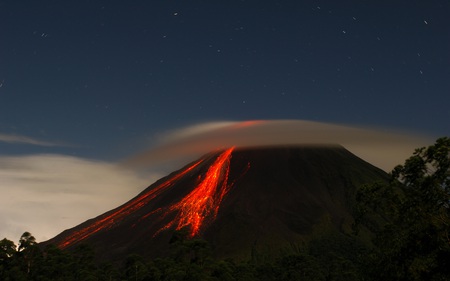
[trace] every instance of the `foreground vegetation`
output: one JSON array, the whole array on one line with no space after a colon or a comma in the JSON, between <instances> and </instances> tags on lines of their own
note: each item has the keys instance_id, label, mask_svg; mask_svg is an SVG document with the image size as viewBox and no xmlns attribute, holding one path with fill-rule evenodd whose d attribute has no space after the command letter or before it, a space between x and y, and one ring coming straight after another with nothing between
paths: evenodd
<instances>
[{"instance_id":1,"label":"foreground vegetation","mask_svg":"<svg viewBox=\"0 0 450 281\"><path fill-rule=\"evenodd\" d=\"M249 260L214 259L211 255L210 247L206 241L198 239L188 240L182 232L175 233L171 241L171 251L168 257L148 260L136 255L131 255L118 264L99 264L96 260L94 251L85 244L72 251L63 251L52 245L41 250L31 233L25 232L19 240L18 245L6 238L0 241L0 280L268 280L450 280L450 138L440 138L430 147L417 149L404 165L398 166L391 172L391 181L386 183L376 183L361 187L356 194L354 208L355 222L353 235L346 235L333 230L324 231L303 245L293 245L274 256L255 250ZM368 233L369 240L360 238Z\"/></svg>"},{"instance_id":2,"label":"foreground vegetation","mask_svg":"<svg viewBox=\"0 0 450 281\"><path fill-rule=\"evenodd\" d=\"M391 173L391 181L386 184L379 183L364 186L358 191L357 198L358 203L355 216L357 224L363 225L369 228L375 235L372 241L374 246L370 256L370 276L376 276L384 280L450 280L450 138L446 137L438 139L434 145L417 149L412 156L405 161L404 165L397 166Z\"/></svg>"},{"instance_id":3,"label":"foreground vegetation","mask_svg":"<svg viewBox=\"0 0 450 281\"><path fill-rule=\"evenodd\" d=\"M171 242L171 252L169 257L147 260L137 255L131 255L119 264L99 264L95 262L95 252L85 244L72 251L63 251L52 245L41 250L29 232L22 234L17 250L14 243L6 239L0 241L1 251L0 280L177 280L360 280L364 277L361 268L363 268L362 257L366 256L364 247L351 238L338 233L324 235L312 240L306 245L288 248L277 257L270 256L260 252L253 251L252 258L246 261L238 261L229 259L221 260L212 258L209 246L206 241L198 239L185 239L183 233L177 232Z\"/></svg>"}]
</instances>

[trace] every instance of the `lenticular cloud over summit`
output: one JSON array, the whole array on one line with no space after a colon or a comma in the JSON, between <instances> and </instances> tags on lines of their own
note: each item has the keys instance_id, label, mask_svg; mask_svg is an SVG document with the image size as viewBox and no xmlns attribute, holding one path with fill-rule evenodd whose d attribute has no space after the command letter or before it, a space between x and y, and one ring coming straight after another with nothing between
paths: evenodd
<instances>
[{"instance_id":1,"label":"lenticular cloud over summit","mask_svg":"<svg viewBox=\"0 0 450 281\"><path fill-rule=\"evenodd\" d=\"M401 163L413 152L415 148L429 144L430 140L417 135L390 130L375 128L350 126L301 120L257 120L253 121L233 122L211 122L194 125L169 132L161 138L160 144L128 160L127 165L142 167L153 165L176 158L196 157L209 151L233 146L240 147L250 147L284 145L317 145L340 144L368 162L387 171L391 169L396 165Z\"/></svg>"}]
</instances>

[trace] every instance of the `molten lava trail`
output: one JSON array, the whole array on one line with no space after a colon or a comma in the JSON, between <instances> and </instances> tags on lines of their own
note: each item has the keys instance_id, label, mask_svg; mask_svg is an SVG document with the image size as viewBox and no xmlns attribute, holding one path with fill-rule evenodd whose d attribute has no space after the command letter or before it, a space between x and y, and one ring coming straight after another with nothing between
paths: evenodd
<instances>
[{"instance_id":1,"label":"molten lava trail","mask_svg":"<svg viewBox=\"0 0 450 281\"><path fill-rule=\"evenodd\" d=\"M169 207L165 215L175 211L179 211L175 218L159 231L167 229L175 225L177 230L190 226L190 237L196 236L204 223L212 221L216 218L222 200L229 190L228 179L231 154L234 148L229 148L219 155L213 164L209 168L204 177L194 190L189 193L179 202Z\"/></svg>"},{"instance_id":2,"label":"molten lava trail","mask_svg":"<svg viewBox=\"0 0 450 281\"><path fill-rule=\"evenodd\" d=\"M138 210L164 191L173 185L176 181L199 165L204 160L200 160L161 184L127 203L107 216L99 219L78 231L73 233L58 244L59 248L65 248L76 242L83 240L101 230L110 228L130 214Z\"/></svg>"}]
</instances>

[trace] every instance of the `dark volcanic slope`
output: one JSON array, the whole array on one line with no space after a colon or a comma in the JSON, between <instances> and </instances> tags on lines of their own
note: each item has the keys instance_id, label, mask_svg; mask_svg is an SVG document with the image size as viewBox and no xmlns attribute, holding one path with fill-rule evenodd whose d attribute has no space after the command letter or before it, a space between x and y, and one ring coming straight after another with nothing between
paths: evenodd
<instances>
[{"instance_id":1,"label":"dark volcanic slope","mask_svg":"<svg viewBox=\"0 0 450 281\"><path fill-rule=\"evenodd\" d=\"M360 184L387 179L386 173L362 160L340 146L287 146L278 147L243 149L230 149L215 153L211 153L158 181L130 201L115 209L64 232L43 244L54 243L63 248L71 248L81 243L89 243L102 255L102 259L120 259L132 253L153 257L167 254L170 239L176 229L186 229L191 237L202 237L210 242L216 256L249 256L252 247L258 247L275 249L291 243L300 242L312 232L314 226L326 222L337 229L343 229L351 223L350 207L355 189Z\"/></svg>"},{"instance_id":2,"label":"dark volcanic slope","mask_svg":"<svg viewBox=\"0 0 450 281\"><path fill-rule=\"evenodd\" d=\"M329 222L337 229L342 230L349 227L353 221L350 210L354 194L357 187L363 184L387 179L387 174L383 171L362 160L340 146L317 147L311 146L302 147L283 147L239 150L234 153L231 167L232 177L238 177L235 184L222 204L218 217L205 233L205 238L210 241L223 256L232 256L237 254L246 255L250 252L250 246L259 246L264 249L281 247L285 244L298 242L309 235L318 224ZM241 171L246 162L250 163L250 168L244 176L233 175L233 171Z\"/></svg>"}]
</instances>

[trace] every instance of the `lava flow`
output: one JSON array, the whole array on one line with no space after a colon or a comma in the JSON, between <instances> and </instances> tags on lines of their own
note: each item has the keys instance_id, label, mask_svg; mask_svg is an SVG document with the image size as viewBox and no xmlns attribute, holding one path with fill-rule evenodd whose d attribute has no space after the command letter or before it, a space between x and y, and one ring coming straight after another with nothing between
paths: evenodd
<instances>
[{"instance_id":1,"label":"lava flow","mask_svg":"<svg viewBox=\"0 0 450 281\"><path fill-rule=\"evenodd\" d=\"M190 236L192 237L197 235L204 223L212 221L216 218L222 200L229 190L228 179L230 161L232 152L234 148L229 148L222 153L209 168L206 174L197 187L188 194L179 202L169 207L169 209L165 215L174 211L178 211L177 216L159 231L167 229L175 225L177 230L190 226Z\"/></svg>"},{"instance_id":2,"label":"lava flow","mask_svg":"<svg viewBox=\"0 0 450 281\"><path fill-rule=\"evenodd\" d=\"M228 178L231 155L233 148L229 148L223 152L217 157L204 176L200 180L193 190L178 202L164 206L155 206L155 209L140 218L142 220L158 213L163 212L163 216L158 216L155 221L165 220L168 214L176 212L175 218L155 233L155 235L168 228L175 226L177 230L189 226L190 228L190 236L192 237L198 234L202 225L215 219L222 201L229 189ZM100 217L79 230L72 233L56 244L61 248L66 248L85 239L102 230L110 229L127 218L131 214L136 212L145 206L156 197L161 195L175 185L183 176L187 174L205 160L202 159L165 181L139 196L113 211Z\"/></svg>"},{"instance_id":3,"label":"lava flow","mask_svg":"<svg viewBox=\"0 0 450 281\"><path fill-rule=\"evenodd\" d=\"M76 242L83 240L97 232L103 229L111 228L116 223L122 220L130 214L136 211L167 189L173 185L176 181L199 165L204 160L200 160L161 184L152 189L151 190L132 200L110 214L79 230L71 234L57 245L61 248L65 248Z\"/></svg>"}]
</instances>

